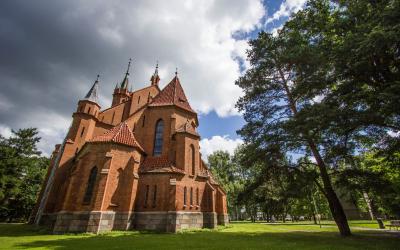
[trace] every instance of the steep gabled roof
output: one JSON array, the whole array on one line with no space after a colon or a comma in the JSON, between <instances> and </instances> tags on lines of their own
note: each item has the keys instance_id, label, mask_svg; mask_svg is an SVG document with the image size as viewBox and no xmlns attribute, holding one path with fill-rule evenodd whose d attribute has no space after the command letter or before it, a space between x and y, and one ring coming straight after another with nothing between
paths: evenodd
<instances>
[{"instance_id":1,"label":"steep gabled roof","mask_svg":"<svg viewBox=\"0 0 400 250\"><path fill-rule=\"evenodd\" d=\"M143 152L144 152L143 148L140 145L135 138L133 133L129 128L126 122L123 122L113 128L102 135L97 136L90 140L89 142L112 142L129 146L138 148L139 149Z\"/></svg>"},{"instance_id":2,"label":"steep gabled roof","mask_svg":"<svg viewBox=\"0 0 400 250\"><path fill-rule=\"evenodd\" d=\"M151 156L146 158L139 169L140 174L141 173L173 173L184 174L184 171L175 167L173 163L168 160L168 156L157 156L155 157Z\"/></svg>"},{"instance_id":3,"label":"steep gabled roof","mask_svg":"<svg viewBox=\"0 0 400 250\"><path fill-rule=\"evenodd\" d=\"M154 98L152 102L149 106L156 106L175 105L188 111L195 113L195 112L191 107L187 99L183 89L177 76L175 76L169 84L155 97Z\"/></svg>"}]
</instances>

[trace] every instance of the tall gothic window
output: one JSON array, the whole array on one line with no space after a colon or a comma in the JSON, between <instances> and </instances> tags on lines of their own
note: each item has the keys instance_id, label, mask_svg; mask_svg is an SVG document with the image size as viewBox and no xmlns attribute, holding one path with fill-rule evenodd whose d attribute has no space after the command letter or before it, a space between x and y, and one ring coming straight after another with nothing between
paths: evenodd
<instances>
[{"instance_id":1,"label":"tall gothic window","mask_svg":"<svg viewBox=\"0 0 400 250\"><path fill-rule=\"evenodd\" d=\"M86 191L84 195L83 203L87 203L86 204L90 203L90 202L92 198L95 184L97 175L97 167L93 167L90 172L87 184Z\"/></svg>"},{"instance_id":2,"label":"tall gothic window","mask_svg":"<svg viewBox=\"0 0 400 250\"><path fill-rule=\"evenodd\" d=\"M195 175L195 150L193 145L194 144L190 145L190 153L189 151L190 156L188 157L191 157L190 165L191 169L191 174L194 175Z\"/></svg>"},{"instance_id":3,"label":"tall gothic window","mask_svg":"<svg viewBox=\"0 0 400 250\"><path fill-rule=\"evenodd\" d=\"M184 187L184 206L186 206L187 202L186 204L187 200L186 202L187 198L187 187Z\"/></svg>"},{"instance_id":4,"label":"tall gothic window","mask_svg":"<svg viewBox=\"0 0 400 250\"><path fill-rule=\"evenodd\" d=\"M159 119L156 124L155 135L154 147L153 152L153 156L158 156L162 154L163 134L163 120Z\"/></svg>"},{"instance_id":5,"label":"tall gothic window","mask_svg":"<svg viewBox=\"0 0 400 250\"><path fill-rule=\"evenodd\" d=\"M196 191L196 205L199 205L199 188L197 188Z\"/></svg>"},{"instance_id":6,"label":"tall gothic window","mask_svg":"<svg viewBox=\"0 0 400 250\"><path fill-rule=\"evenodd\" d=\"M152 206L153 208L156 207L156 203L157 191L157 185L154 186L153 197L153 202Z\"/></svg>"},{"instance_id":7,"label":"tall gothic window","mask_svg":"<svg viewBox=\"0 0 400 250\"><path fill-rule=\"evenodd\" d=\"M193 203L193 187L191 187L190 190L190 204L192 207Z\"/></svg>"},{"instance_id":8,"label":"tall gothic window","mask_svg":"<svg viewBox=\"0 0 400 250\"><path fill-rule=\"evenodd\" d=\"M146 209L148 201L149 189L150 188L149 185L146 185L146 189L145 198L144 206Z\"/></svg>"}]
</instances>

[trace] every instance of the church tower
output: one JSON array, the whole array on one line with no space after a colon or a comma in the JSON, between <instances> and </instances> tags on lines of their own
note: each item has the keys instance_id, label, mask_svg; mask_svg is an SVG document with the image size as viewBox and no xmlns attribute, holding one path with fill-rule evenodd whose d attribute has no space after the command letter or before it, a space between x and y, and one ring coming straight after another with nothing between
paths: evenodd
<instances>
[{"instance_id":1,"label":"church tower","mask_svg":"<svg viewBox=\"0 0 400 250\"><path fill-rule=\"evenodd\" d=\"M129 59L128 67L124 78L121 83L121 84L115 86L114 92L113 95L112 106L115 106L122 103L123 102L128 100L129 98L129 93L128 89L129 85L129 72L131 64L131 59Z\"/></svg>"},{"instance_id":2,"label":"church tower","mask_svg":"<svg viewBox=\"0 0 400 250\"><path fill-rule=\"evenodd\" d=\"M85 97L78 102L77 109L75 113L73 113L73 121L69 132L67 137L69 141L73 141L76 147L75 154L83 144L86 141L91 138L99 113L101 107L98 103L99 75L98 75L96 80Z\"/></svg>"}]
</instances>

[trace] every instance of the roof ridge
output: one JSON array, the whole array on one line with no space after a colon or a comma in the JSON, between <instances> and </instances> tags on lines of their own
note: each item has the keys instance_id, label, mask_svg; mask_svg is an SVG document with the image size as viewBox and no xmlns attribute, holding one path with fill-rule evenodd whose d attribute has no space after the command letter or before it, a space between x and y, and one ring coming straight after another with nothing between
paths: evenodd
<instances>
[{"instance_id":1,"label":"roof ridge","mask_svg":"<svg viewBox=\"0 0 400 250\"><path fill-rule=\"evenodd\" d=\"M126 124L125 120L124 122L122 122L116 126L114 127L117 128L116 134L115 132L113 136L111 139L113 141L115 141L116 137L120 134L124 126L124 124Z\"/></svg>"}]
</instances>

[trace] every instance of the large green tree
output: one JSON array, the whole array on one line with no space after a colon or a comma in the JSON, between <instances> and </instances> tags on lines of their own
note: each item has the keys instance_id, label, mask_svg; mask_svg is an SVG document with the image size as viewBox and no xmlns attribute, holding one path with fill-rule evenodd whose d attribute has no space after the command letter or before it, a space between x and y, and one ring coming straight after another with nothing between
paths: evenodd
<instances>
[{"instance_id":1,"label":"large green tree","mask_svg":"<svg viewBox=\"0 0 400 250\"><path fill-rule=\"evenodd\" d=\"M9 138L0 137L0 220L5 220L9 221L16 220L27 220L36 201L37 195L44 178L45 173L49 163L48 158L42 157L40 152L37 149L37 144L40 140L37 130L33 128L21 129L17 131L12 131L13 135Z\"/></svg>"},{"instance_id":2,"label":"large green tree","mask_svg":"<svg viewBox=\"0 0 400 250\"><path fill-rule=\"evenodd\" d=\"M256 39L251 41L248 56L251 67L236 83L245 91L237 105L243 113L247 124L239 131L247 143L253 143L267 151L274 145L279 145L280 149L288 155L300 154L313 156L322 183L321 190L327 199L333 217L342 236L346 236L351 234L344 211L332 185L330 173L345 161L352 161L353 156L366 145L378 146L384 143L386 152L398 148L398 137L389 136L388 132L399 130L399 102L400 98L399 69L399 1L337 1L317 0L310 1L304 10L297 13L284 26L277 36L263 32Z\"/></svg>"},{"instance_id":3,"label":"large green tree","mask_svg":"<svg viewBox=\"0 0 400 250\"><path fill-rule=\"evenodd\" d=\"M213 175L218 181L222 186L224 190L227 194L227 199L228 211L232 217L230 218L238 219L240 212L240 208L237 203L237 196L242 189L244 182L244 178L242 170L232 156L226 151L219 150L214 152L208 156L208 161L211 171Z\"/></svg>"}]
</instances>

